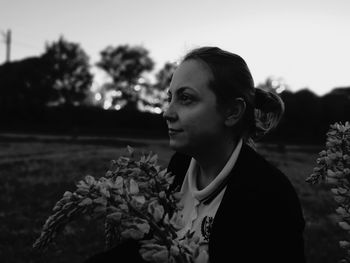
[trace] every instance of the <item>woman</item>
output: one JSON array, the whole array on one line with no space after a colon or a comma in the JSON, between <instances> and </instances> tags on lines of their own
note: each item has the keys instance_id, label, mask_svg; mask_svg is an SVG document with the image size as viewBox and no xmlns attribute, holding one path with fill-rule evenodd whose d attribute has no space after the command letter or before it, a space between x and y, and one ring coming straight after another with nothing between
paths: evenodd
<instances>
[{"instance_id":1,"label":"woman","mask_svg":"<svg viewBox=\"0 0 350 263\"><path fill-rule=\"evenodd\" d=\"M184 206L182 211L186 227L178 233L180 237L188 230L193 231L199 236L204 248L208 248L209 262L305 262L304 255L303 232L305 224L299 200L294 189L286 176L256 153L251 146L254 139L258 138L276 126L282 115L284 108L283 103L277 95L254 88L253 80L245 61L239 56L214 47L202 47L187 54L175 72L169 88L169 104L164 114L169 129L170 147L176 151L169 164L168 170L177 175L173 187L180 186L183 193L182 201Z\"/></svg>"},{"instance_id":2,"label":"woman","mask_svg":"<svg viewBox=\"0 0 350 263\"><path fill-rule=\"evenodd\" d=\"M203 47L192 51L186 55L174 74L169 89L169 103L163 115L169 128L170 147L176 152L169 162L168 170L176 175L172 188L179 187L183 194L181 201L184 207L182 213L186 227L178 233L180 239L189 230L200 238L202 259L207 262L265 262L274 263L281 262L300 263L305 262L304 257L303 230L305 225L299 200L293 187L284 174L270 164L252 149L253 140L260 137L276 126L282 115L284 108L283 103L277 95L254 88L253 80L245 61L239 56L214 47ZM105 262L109 259L128 258L128 262L142 262L136 243L131 242L92 258L89 262Z\"/></svg>"}]
</instances>

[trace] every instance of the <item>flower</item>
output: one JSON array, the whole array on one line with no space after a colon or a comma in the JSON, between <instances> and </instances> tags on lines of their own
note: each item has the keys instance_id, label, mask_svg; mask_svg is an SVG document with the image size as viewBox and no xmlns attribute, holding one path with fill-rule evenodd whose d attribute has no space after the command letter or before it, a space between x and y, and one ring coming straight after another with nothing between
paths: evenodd
<instances>
[{"instance_id":1,"label":"flower","mask_svg":"<svg viewBox=\"0 0 350 263\"><path fill-rule=\"evenodd\" d=\"M147 156L143 155L138 162L133 158L134 150L129 145L127 149L130 156L123 156L111 161L111 168L106 172L104 177L96 178L89 175L77 183L77 189L73 192L65 192L60 200L55 204L52 215L45 221L40 237L33 243L34 248L46 248L61 230L71 222L78 219L82 215L89 215L94 219L104 219L106 243L107 248L129 239L137 240L141 243L140 254L146 261L155 262L198 262L207 256L199 251L198 238L193 237L193 233L189 233L179 241L176 232L185 226L180 213L181 206L179 202L182 193L169 189L174 179L174 175L157 165L158 156L150 152Z\"/></svg>"},{"instance_id":2,"label":"flower","mask_svg":"<svg viewBox=\"0 0 350 263\"><path fill-rule=\"evenodd\" d=\"M310 183L314 184L320 181L323 181L333 186L331 190L335 201L339 205L336 211L340 218L339 219L338 225L350 235L350 177L349 178L350 170L350 163L349 159L350 153L350 123L346 122L345 124L337 123L331 125L327 135L326 149L319 153L319 157L316 161L317 165L313 170L313 173L305 180ZM350 243L347 239L339 242L339 246L347 250L346 258L342 259L341 262L346 263L350 263Z\"/></svg>"}]
</instances>

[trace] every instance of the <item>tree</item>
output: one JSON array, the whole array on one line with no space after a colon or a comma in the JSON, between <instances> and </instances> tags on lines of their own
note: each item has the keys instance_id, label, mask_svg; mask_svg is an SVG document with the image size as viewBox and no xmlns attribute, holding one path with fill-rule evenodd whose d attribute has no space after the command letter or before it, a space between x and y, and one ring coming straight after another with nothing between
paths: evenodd
<instances>
[{"instance_id":1,"label":"tree","mask_svg":"<svg viewBox=\"0 0 350 263\"><path fill-rule=\"evenodd\" d=\"M47 66L48 72L48 79L46 85L51 86L50 93L50 103L58 105L61 104L68 106L75 106L81 104L86 97L92 82L93 77L89 70L90 69L89 62L89 58L85 52L80 46L79 44L67 41L61 36L58 41L46 45L46 50L42 57Z\"/></svg>"},{"instance_id":2,"label":"tree","mask_svg":"<svg viewBox=\"0 0 350 263\"><path fill-rule=\"evenodd\" d=\"M322 102L322 114L326 124L327 124L327 129L331 123L338 122L342 122L349 121L350 111L350 88L337 88L326 94L321 98Z\"/></svg>"},{"instance_id":3,"label":"tree","mask_svg":"<svg viewBox=\"0 0 350 263\"><path fill-rule=\"evenodd\" d=\"M263 83L259 83L256 87L264 90L273 92L278 93L280 93L284 91L289 89L288 85L286 85L284 80L282 78L268 77Z\"/></svg>"},{"instance_id":4,"label":"tree","mask_svg":"<svg viewBox=\"0 0 350 263\"><path fill-rule=\"evenodd\" d=\"M176 64L174 63L166 62L164 66L157 72L156 77L156 83L153 85L148 85L148 88L145 84L145 88L142 90L139 103L139 107L144 111L148 111L152 113L156 113L160 114L164 108L166 104L167 97L166 90L169 86L174 72L176 68Z\"/></svg>"},{"instance_id":5,"label":"tree","mask_svg":"<svg viewBox=\"0 0 350 263\"><path fill-rule=\"evenodd\" d=\"M290 130L297 128L300 136L309 139L318 139L318 137L323 116L321 106L321 99L313 92L307 88L305 88L298 91L293 94L293 100L285 100L286 107L285 116L288 120L290 126ZM287 99L287 96L282 95L282 99ZM298 135L296 131L295 136Z\"/></svg>"},{"instance_id":6,"label":"tree","mask_svg":"<svg viewBox=\"0 0 350 263\"><path fill-rule=\"evenodd\" d=\"M18 61L10 62L0 66L0 107L3 109L22 109L26 110L30 108L40 108L45 107L49 98L49 94L48 90L44 84L47 78L47 68L41 57L31 57Z\"/></svg>"},{"instance_id":7,"label":"tree","mask_svg":"<svg viewBox=\"0 0 350 263\"><path fill-rule=\"evenodd\" d=\"M176 68L176 63L166 62L164 66L159 71L156 75L156 81L155 88L159 89L160 90L164 90L169 87L172 77Z\"/></svg>"},{"instance_id":8,"label":"tree","mask_svg":"<svg viewBox=\"0 0 350 263\"><path fill-rule=\"evenodd\" d=\"M121 96L115 97L113 100L113 105L118 104L118 102L123 102L127 101L128 108L136 110L137 106L137 103L140 97L140 92L144 83L141 77L144 72L151 71L153 68L154 64L153 60L149 56L149 51L143 47L139 46L120 45L116 47L109 46L101 52L101 59L96 65L105 70L113 79L113 89L120 92Z\"/></svg>"}]
</instances>

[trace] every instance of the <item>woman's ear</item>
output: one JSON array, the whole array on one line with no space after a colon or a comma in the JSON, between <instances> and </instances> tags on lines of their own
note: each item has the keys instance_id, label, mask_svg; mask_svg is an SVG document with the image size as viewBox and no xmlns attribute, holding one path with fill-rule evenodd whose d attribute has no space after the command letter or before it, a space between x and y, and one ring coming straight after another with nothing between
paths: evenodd
<instances>
[{"instance_id":1,"label":"woman's ear","mask_svg":"<svg viewBox=\"0 0 350 263\"><path fill-rule=\"evenodd\" d=\"M231 127L237 123L243 116L244 113L246 109L246 104L243 98L235 98L230 105L227 106L225 120L225 125L229 127Z\"/></svg>"}]
</instances>

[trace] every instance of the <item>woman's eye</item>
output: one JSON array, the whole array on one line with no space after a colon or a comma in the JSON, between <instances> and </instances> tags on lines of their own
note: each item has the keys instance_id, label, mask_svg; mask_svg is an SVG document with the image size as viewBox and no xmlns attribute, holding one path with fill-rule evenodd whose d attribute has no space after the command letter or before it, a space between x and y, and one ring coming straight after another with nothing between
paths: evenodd
<instances>
[{"instance_id":1,"label":"woman's eye","mask_svg":"<svg viewBox=\"0 0 350 263\"><path fill-rule=\"evenodd\" d=\"M166 99L166 102L170 103L171 101L171 97L169 95Z\"/></svg>"},{"instance_id":2,"label":"woman's eye","mask_svg":"<svg viewBox=\"0 0 350 263\"><path fill-rule=\"evenodd\" d=\"M192 101L192 100L191 96L185 95L187 94L182 94L180 97L181 102L186 103L188 103Z\"/></svg>"}]
</instances>

